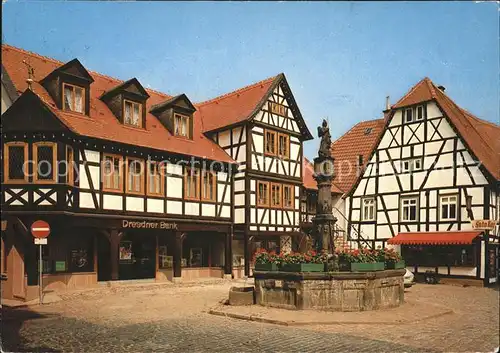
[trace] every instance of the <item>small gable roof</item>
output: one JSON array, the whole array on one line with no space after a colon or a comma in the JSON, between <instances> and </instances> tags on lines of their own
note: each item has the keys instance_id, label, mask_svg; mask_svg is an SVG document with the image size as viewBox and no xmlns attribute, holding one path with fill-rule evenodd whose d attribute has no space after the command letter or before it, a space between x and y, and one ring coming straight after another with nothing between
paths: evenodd
<instances>
[{"instance_id":1,"label":"small gable roof","mask_svg":"<svg viewBox=\"0 0 500 353\"><path fill-rule=\"evenodd\" d=\"M180 94L164 101L164 102L151 106L150 111L152 112L157 111L161 111L173 105L180 100L184 101L187 106L189 110L195 111L197 109L196 108L188 98L185 94Z\"/></svg>"}]
</instances>

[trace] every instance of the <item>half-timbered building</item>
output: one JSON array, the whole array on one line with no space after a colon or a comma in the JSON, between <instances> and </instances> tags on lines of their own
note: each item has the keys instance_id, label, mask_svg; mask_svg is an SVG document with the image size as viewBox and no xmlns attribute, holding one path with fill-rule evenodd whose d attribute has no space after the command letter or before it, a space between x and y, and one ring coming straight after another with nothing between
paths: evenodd
<instances>
[{"instance_id":1,"label":"half-timbered building","mask_svg":"<svg viewBox=\"0 0 500 353\"><path fill-rule=\"evenodd\" d=\"M482 120L456 105L445 93L444 87L437 86L427 77L417 84L395 104L387 108L384 120L373 120L373 125L384 124L368 156L355 150L358 143L354 143L351 154L360 158L352 167L362 166L353 186L345 196L345 213L347 217L349 238L358 246L384 246L391 244L399 248L411 268L418 273L432 271L444 276L477 280L486 284L496 281L498 266L498 226L490 233L472 229L471 220L480 219L499 220L500 140L500 127L495 124ZM338 154L336 164L352 158ZM471 196L472 201L468 211L466 202ZM359 136L359 143L363 144L363 137Z\"/></svg>"},{"instance_id":2,"label":"half-timbered building","mask_svg":"<svg viewBox=\"0 0 500 353\"><path fill-rule=\"evenodd\" d=\"M249 275L252 252L260 246L288 252L295 243L292 239L300 234L300 196L302 181L302 142L312 138L306 126L284 75L279 75L206 102L195 104L184 94L172 96L146 88L135 78L123 81L87 70L77 58L64 63L7 45L2 45L2 110L7 109L2 115L2 209L6 222L2 224L2 271L8 278L4 285L5 296L30 299L36 294L38 257L29 226L37 219L50 223L51 233L42 254L44 288L49 289L68 289L95 285L99 281L148 278L158 281L205 276L232 276Z\"/></svg>"},{"instance_id":3,"label":"half-timbered building","mask_svg":"<svg viewBox=\"0 0 500 353\"><path fill-rule=\"evenodd\" d=\"M279 75L198 105L200 114L203 118L205 134L211 138L238 163L238 170L234 177L234 232L233 251L244 264L245 274L250 275L251 256L257 248L287 252L297 247L302 235L300 225L300 194L302 183L302 168L303 142L312 138L299 109L284 74Z\"/></svg>"}]
</instances>

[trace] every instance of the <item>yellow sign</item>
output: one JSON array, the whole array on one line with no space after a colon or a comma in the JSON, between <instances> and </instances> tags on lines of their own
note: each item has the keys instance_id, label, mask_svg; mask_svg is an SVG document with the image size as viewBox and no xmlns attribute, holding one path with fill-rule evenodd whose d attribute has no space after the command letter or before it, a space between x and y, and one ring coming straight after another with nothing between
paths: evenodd
<instances>
[{"instance_id":1,"label":"yellow sign","mask_svg":"<svg viewBox=\"0 0 500 353\"><path fill-rule=\"evenodd\" d=\"M472 224L473 229L478 230L494 230L495 227L497 222L496 220L474 220L473 219Z\"/></svg>"}]
</instances>

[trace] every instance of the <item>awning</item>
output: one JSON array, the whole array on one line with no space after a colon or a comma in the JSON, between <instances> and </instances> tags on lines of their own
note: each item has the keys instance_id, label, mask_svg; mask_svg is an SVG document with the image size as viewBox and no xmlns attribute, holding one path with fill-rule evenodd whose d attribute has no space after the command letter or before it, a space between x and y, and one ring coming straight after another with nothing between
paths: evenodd
<instances>
[{"instance_id":1,"label":"awning","mask_svg":"<svg viewBox=\"0 0 500 353\"><path fill-rule=\"evenodd\" d=\"M482 234L482 231L444 231L442 232L416 232L400 233L396 236L388 240L388 244L397 245L448 245L467 244L471 244L474 239Z\"/></svg>"}]
</instances>

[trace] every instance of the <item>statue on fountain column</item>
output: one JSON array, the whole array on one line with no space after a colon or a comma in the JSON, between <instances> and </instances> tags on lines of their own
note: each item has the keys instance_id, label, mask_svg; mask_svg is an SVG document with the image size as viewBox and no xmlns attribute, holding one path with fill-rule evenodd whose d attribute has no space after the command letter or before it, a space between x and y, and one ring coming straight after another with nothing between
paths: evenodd
<instances>
[{"instance_id":1,"label":"statue on fountain column","mask_svg":"<svg viewBox=\"0 0 500 353\"><path fill-rule=\"evenodd\" d=\"M321 157L331 157L331 137L327 121L323 118L322 126L318 127L318 135L321 139L320 146L318 151L318 155Z\"/></svg>"}]
</instances>

